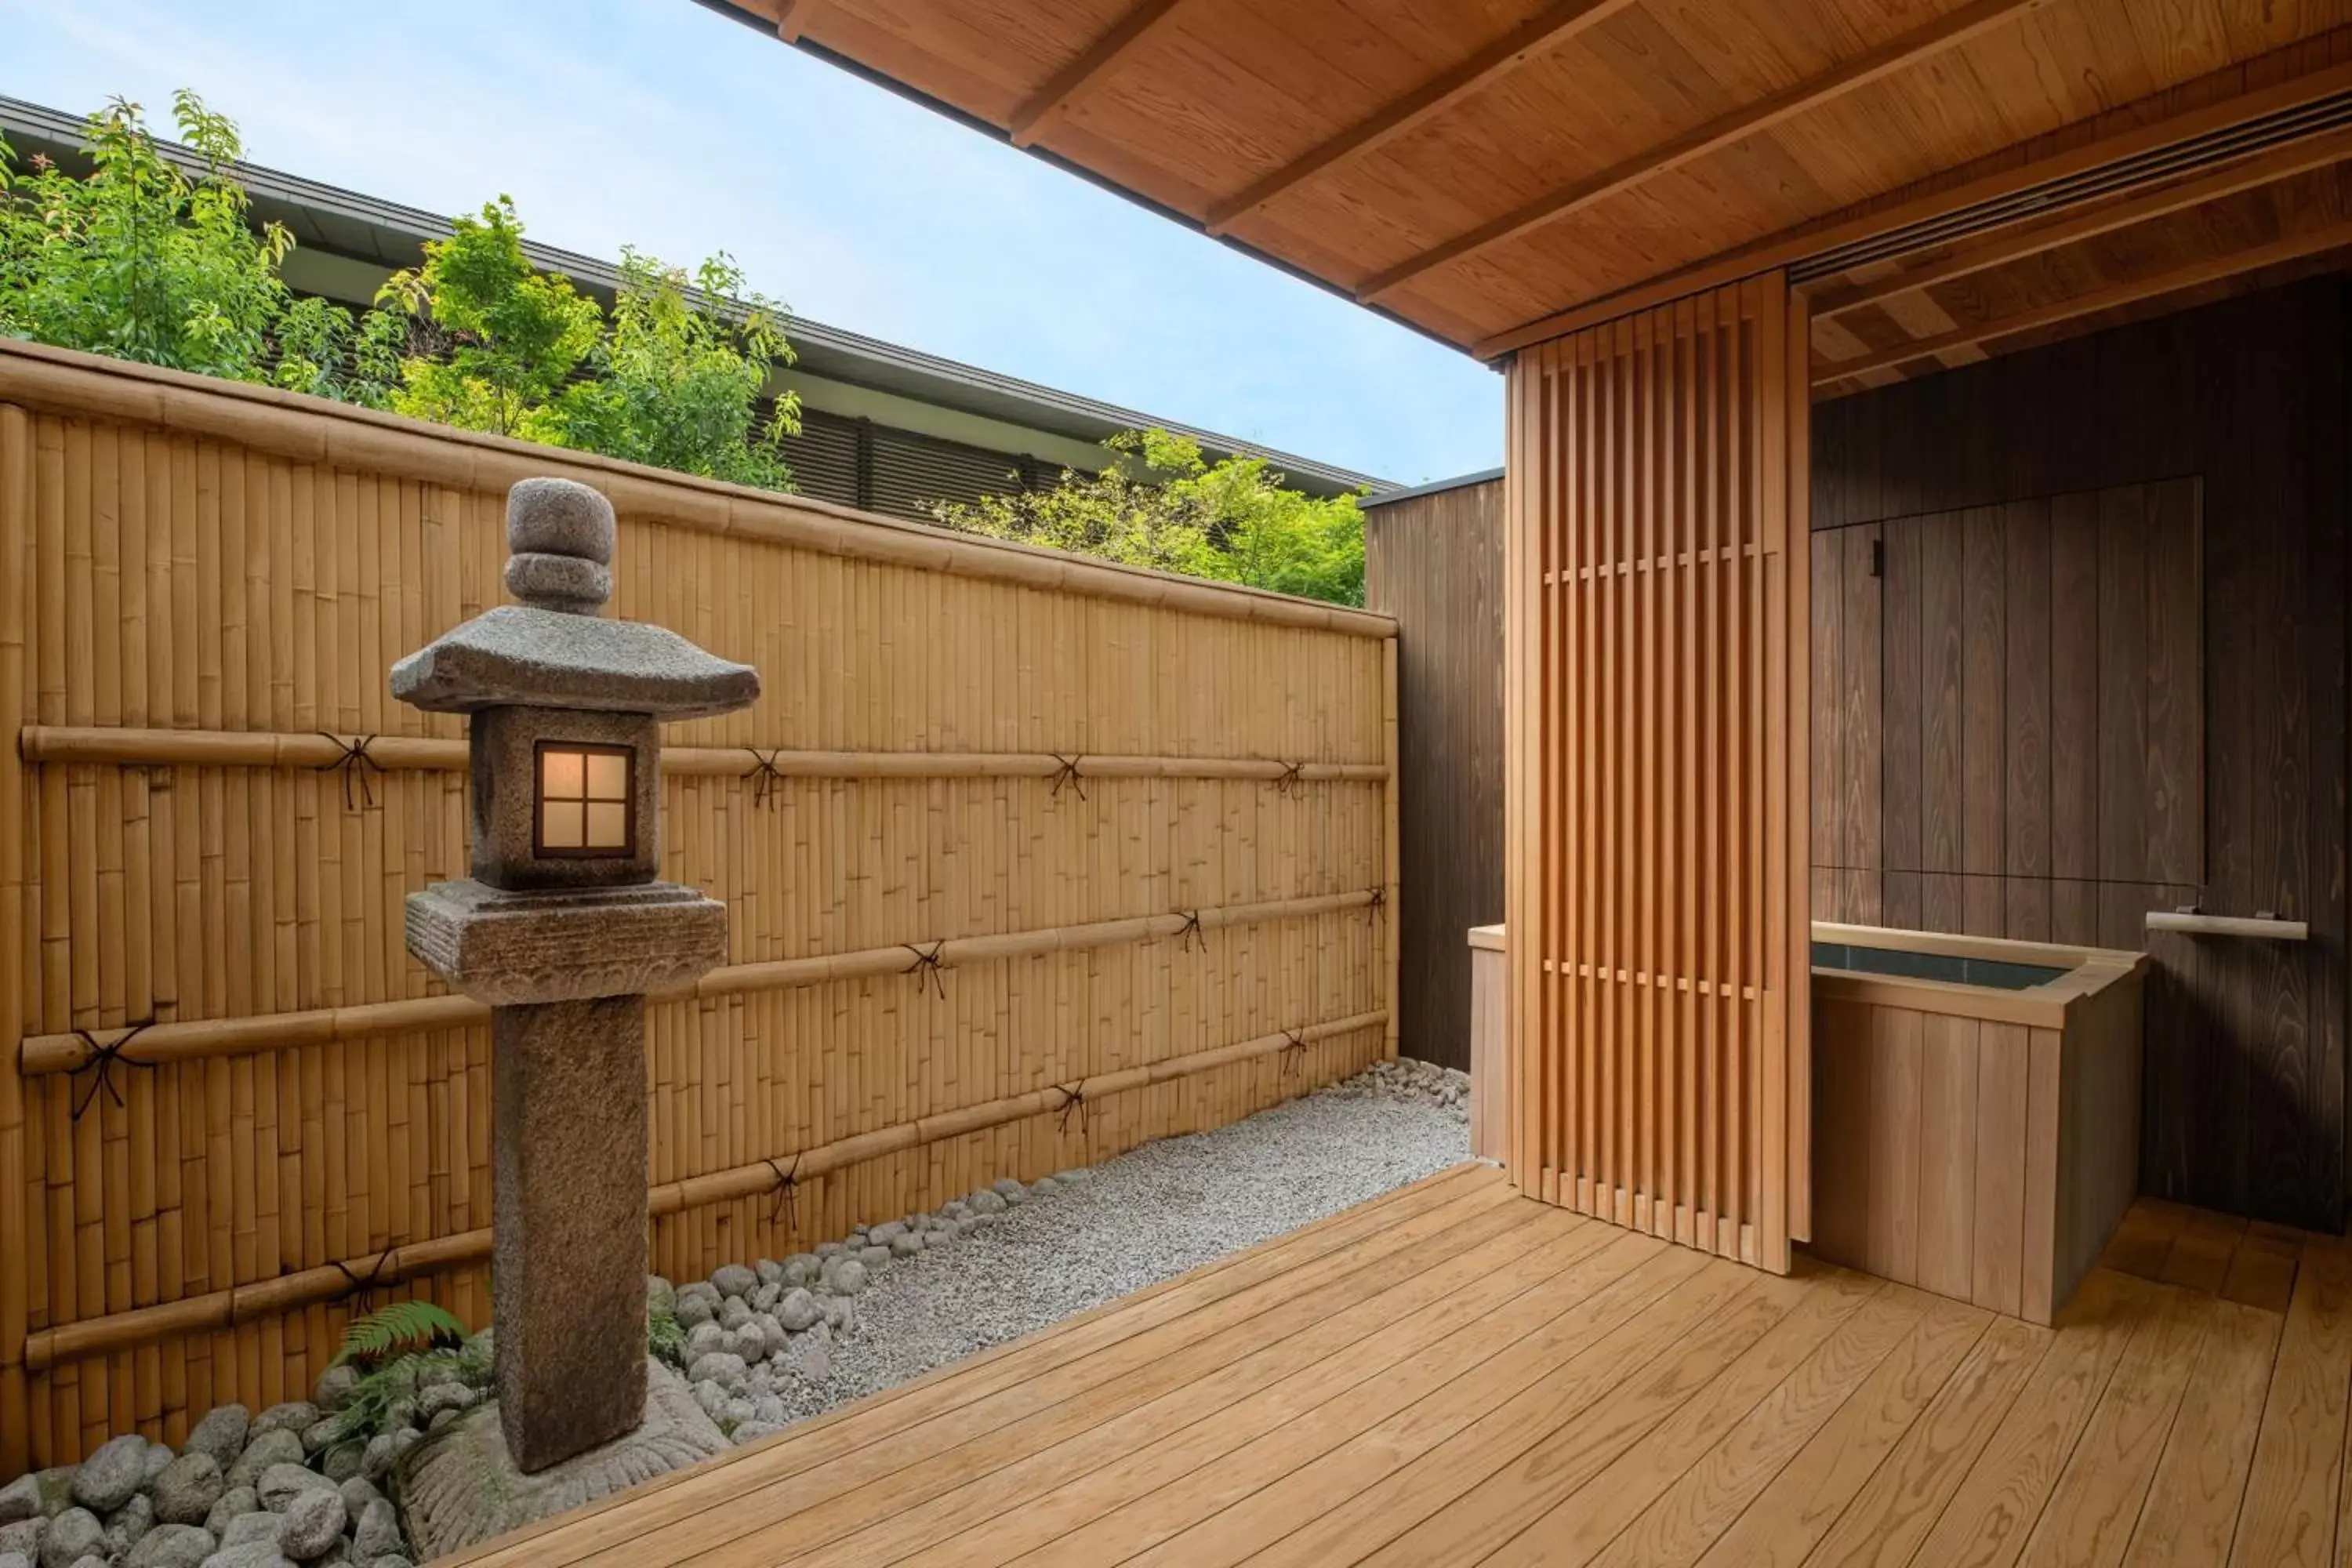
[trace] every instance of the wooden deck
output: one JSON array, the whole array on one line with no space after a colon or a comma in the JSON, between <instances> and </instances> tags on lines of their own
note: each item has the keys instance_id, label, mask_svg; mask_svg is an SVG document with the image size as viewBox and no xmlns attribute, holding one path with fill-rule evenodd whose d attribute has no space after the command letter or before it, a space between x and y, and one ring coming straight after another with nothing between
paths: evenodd
<instances>
[{"instance_id":1,"label":"wooden deck","mask_svg":"<svg viewBox=\"0 0 2352 1568\"><path fill-rule=\"evenodd\" d=\"M2053 1330L1817 1264L1780 1279L1517 1197L1493 1170L1465 1166L701 1467L492 1545L467 1561L506 1568L632 1564L2336 1564L2352 1550L2352 1527L2339 1527L2352 1357L2352 1251L2343 1243L2143 1202Z\"/></svg>"}]
</instances>

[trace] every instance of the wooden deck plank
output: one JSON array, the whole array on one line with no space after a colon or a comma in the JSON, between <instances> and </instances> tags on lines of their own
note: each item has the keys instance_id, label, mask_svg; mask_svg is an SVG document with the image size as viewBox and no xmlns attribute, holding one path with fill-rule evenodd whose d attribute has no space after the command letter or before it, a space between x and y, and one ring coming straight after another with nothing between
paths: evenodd
<instances>
[{"instance_id":1,"label":"wooden deck plank","mask_svg":"<svg viewBox=\"0 0 2352 1568\"><path fill-rule=\"evenodd\" d=\"M500 1538L457 1562L472 1568L562 1568L599 1545L717 1507L857 1443L877 1440L1063 1365L1160 1331L1197 1336L1262 1310L1303 1287L1408 1251L1415 1242L1489 1207L1524 1204L1497 1169L1465 1163L1179 1277L795 1426L771 1440L674 1473L648 1485ZM616 1510L626 1518L605 1528L599 1522Z\"/></svg>"},{"instance_id":2,"label":"wooden deck plank","mask_svg":"<svg viewBox=\"0 0 2352 1568\"><path fill-rule=\"evenodd\" d=\"M1596 1568L1687 1568L1700 1558L1927 1315L1929 1297L1891 1285L1858 1312L1705 1454L1685 1468L1673 1485L1591 1560ZM1522 1533L1513 1544L1534 1543L1540 1549L1527 1562L1556 1562L1542 1543L1565 1537L1546 1520ZM1508 1550L1490 1562L1519 1561Z\"/></svg>"},{"instance_id":3,"label":"wooden deck plank","mask_svg":"<svg viewBox=\"0 0 2352 1568\"><path fill-rule=\"evenodd\" d=\"M2346 1431L2347 1384L2352 1384L2352 1253L2342 1241L2312 1237L2304 1245L2294 1298L2284 1327L2231 1562L2240 1568L2315 1568L2333 1563Z\"/></svg>"},{"instance_id":4,"label":"wooden deck plank","mask_svg":"<svg viewBox=\"0 0 2352 1568\"><path fill-rule=\"evenodd\" d=\"M1995 1319L1990 1313L1953 1301L1935 1300L1910 1335L1867 1379L1700 1560L1700 1568L1791 1568L1804 1560L1981 1341Z\"/></svg>"},{"instance_id":5,"label":"wooden deck plank","mask_svg":"<svg viewBox=\"0 0 2352 1568\"><path fill-rule=\"evenodd\" d=\"M668 1521L656 1533L611 1542L579 1562L596 1568L643 1562L647 1555L700 1562L719 1548L786 1519L794 1520L793 1540L819 1540L867 1521L859 1510L877 1505L874 1490L832 1508L838 1499L876 1483L902 1499L916 1483L902 1478L915 1465L946 1475L976 1445L1011 1460L1086 1430L1122 1409L1186 1386L1266 1346L1332 1321L1358 1334L1387 1318L1421 1310L1491 1272L1514 1251L1528 1247L1523 1232L1551 1229L1538 1207L1515 1201L1460 1220L1414 1247L1420 1269L1409 1273L1372 1260L1312 1290L1293 1294L1244 1321L1177 1345L1150 1334L1034 1377L896 1434L844 1452L837 1449L719 1508ZM1104 1399L1082 1397L1099 1388Z\"/></svg>"},{"instance_id":6,"label":"wooden deck plank","mask_svg":"<svg viewBox=\"0 0 2352 1568\"><path fill-rule=\"evenodd\" d=\"M1997 1319L1966 1361L1805 1561L1811 1568L1869 1568L1910 1563L1917 1545L1934 1525L2059 1335L2010 1318Z\"/></svg>"},{"instance_id":7,"label":"wooden deck plank","mask_svg":"<svg viewBox=\"0 0 2352 1568\"><path fill-rule=\"evenodd\" d=\"M1921 1566L1965 1563L1974 1568L2005 1568L2016 1562L2066 1458L2089 1421L2149 1303L2148 1286L2125 1277L2095 1271L2078 1292L2061 1333L1956 1492L1914 1561Z\"/></svg>"},{"instance_id":8,"label":"wooden deck plank","mask_svg":"<svg viewBox=\"0 0 2352 1568\"><path fill-rule=\"evenodd\" d=\"M1312 1433L1286 1433L1258 1442L1229 1460L1142 1500L1061 1541L1034 1562L1084 1564L1115 1560L1212 1568L1268 1551L1296 1530L1349 1501L1412 1456L1435 1448L1519 1390L1534 1396L1520 1403L1529 1420L1567 1420L1600 1408L1607 1395L1682 1337L1767 1287L1751 1271L1727 1262L1704 1262L1696 1253L1670 1247L1640 1273L1640 1300L1623 1299L1586 1324L1565 1325L1557 1342L1533 1346L1533 1353L1560 1357L1547 1366L1528 1357L1506 1357L1430 1392L1398 1412L1328 1447L1318 1447ZM1383 1489L1382 1511L1395 1508L1396 1499Z\"/></svg>"},{"instance_id":9,"label":"wooden deck plank","mask_svg":"<svg viewBox=\"0 0 2352 1568\"><path fill-rule=\"evenodd\" d=\"M1474 1361L1502 1352L1663 1251L1664 1244L1589 1221L1547 1250L1505 1266L1470 1289L1451 1292L1435 1310L1412 1312L1366 1341L1332 1348L1279 1378L1245 1363L1066 1439L1055 1447L980 1475L917 1510L907 1510L833 1544L825 1561L839 1567L899 1562L999 1563L1039 1546L1268 1432L1342 1398L1388 1368L1426 1351ZM1172 1410L1190 1419L1171 1432L1164 1415ZM891 1489L894 1508L906 1494Z\"/></svg>"},{"instance_id":10,"label":"wooden deck plank","mask_svg":"<svg viewBox=\"0 0 2352 1568\"><path fill-rule=\"evenodd\" d=\"M2131 1539L2188 1381L2214 1318L2214 1300L2192 1289L2165 1292L2153 1315L2140 1324L2059 1478L2026 1545L2024 1568L2114 1568Z\"/></svg>"},{"instance_id":11,"label":"wooden deck plank","mask_svg":"<svg viewBox=\"0 0 2352 1568\"><path fill-rule=\"evenodd\" d=\"M2282 1314L2225 1300L2214 1308L2214 1319L2176 1415L2137 1528L2125 1559L2127 1568L2224 1568L2237 1527L2284 1318Z\"/></svg>"},{"instance_id":12,"label":"wooden deck plank","mask_svg":"<svg viewBox=\"0 0 2352 1568\"><path fill-rule=\"evenodd\" d=\"M1890 1313L1882 1307L1888 1287L1867 1277L1840 1272L1822 1281L1830 1289L1815 1290L1704 1388L1594 1477L1485 1561L1496 1565L1533 1562L1581 1564L1591 1561L1646 1510L1691 1475L1694 1466L1746 1425L1763 1403L1832 1346L1850 1355L1856 1320L1866 1320L1865 1340L1875 1337L1869 1329L1883 1329Z\"/></svg>"},{"instance_id":13,"label":"wooden deck plank","mask_svg":"<svg viewBox=\"0 0 2352 1568\"><path fill-rule=\"evenodd\" d=\"M1412 1188L654 1485L494 1543L465 1562L510 1568L770 1568L787 1563L827 1568L1276 1564L1566 1563L1573 1568L2213 1568L2335 1563L2352 1542L2352 1246L2158 1203L2139 1204L2105 1261L2051 1330L1807 1261L1778 1279L1520 1197L1490 1171L1463 1170Z\"/></svg>"},{"instance_id":14,"label":"wooden deck plank","mask_svg":"<svg viewBox=\"0 0 2352 1568\"><path fill-rule=\"evenodd\" d=\"M1492 1472L1442 1517L1426 1520L1362 1561L1367 1564L1392 1568L1445 1559L1478 1562L1588 1483L1672 1416L1759 1342L1790 1311L1793 1279L1774 1279L1729 1305L1698 1331L1685 1337L1663 1361L1625 1381L1617 1392L1570 1424L1545 1432L1516 1462ZM1385 1496L1380 1511L1364 1510L1363 1518L1390 1515Z\"/></svg>"}]
</instances>

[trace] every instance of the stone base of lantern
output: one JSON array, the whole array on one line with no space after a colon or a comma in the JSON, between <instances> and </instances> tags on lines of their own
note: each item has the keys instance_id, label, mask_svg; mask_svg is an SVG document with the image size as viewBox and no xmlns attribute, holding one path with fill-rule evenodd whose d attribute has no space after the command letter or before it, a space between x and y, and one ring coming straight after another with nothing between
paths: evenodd
<instances>
[{"instance_id":1,"label":"stone base of lantern","mask_svg":"<svg viewBox=\"0 0 2352 1568\"><path fill-rule=\"evenodd\" d=\"M491 1019L494 1130L492 1318L497 1331L495 1376L508 1449L520 1470L534 1472L623 1435L640 1419L646 1397L647 1148L642 996L495 1007Z\"/></svg>"},{"instance_id":2,"label":"stone base of lantern","mask_svg":"<svg viewBox=\"0 0 2352 1568\"><path fill-rule=\"evenodd\" d=\"M625 1436L536 1473L525 1473L516 1463L505 1438L498 1402L484 1402L403 1456L395 1483L404 1530L420 1563L452 1553L722 1452L728 1442L675 1372L655 1362L645 1367L646 1394L641 1418Z\"/></svg>"}]
</instances>

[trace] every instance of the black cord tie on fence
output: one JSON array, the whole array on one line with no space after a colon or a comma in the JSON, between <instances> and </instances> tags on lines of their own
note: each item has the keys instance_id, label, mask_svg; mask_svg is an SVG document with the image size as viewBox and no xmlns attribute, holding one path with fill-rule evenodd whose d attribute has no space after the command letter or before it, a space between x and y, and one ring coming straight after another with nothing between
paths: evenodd
<instances>
[{"instance_id":1,"label":"black cord tie on fence","mask_svg":"<svg viewBox=\"0 0 2352 1568\"><path fill-rule=\"evenodd\" d=\"M1300 1030L1283 1030L1286 1041L1278 1052L1282 1061L1277 1081L1286 1081L1296 1073L1303 1073L1308 1043Z\"/></svg>"},{"instance_id":2,"label":"black cord tie on fence","mask_svg":"<svg viewBox=\"0 0 2352 1568\"><path fill-rule=\"evenodd\" d=\"M1049 798L1057 798L1066 785L1073 789L1081 802L1087 799L1083 784L1080 765L1081 756L1076 754L1066 756L1057 753L1050 753L1058 765L1054 777Z\"/></svg>"},{"instance_id":3,"label":"black cord tie on fence","mask_svg":"<svg viewBox=\"0 0 2352 1568\"><path fill-rule=\"evenodd\" d=\"M1381 916L1387 906L1387 890L1384 886L1375 888L1370 890L1366 906L1371 919L1376 921Z\"/></svg>"},{"instance_id":4,"label":"black cord tie on fence","mask_svg":"<svg viewBox=\"0 0 2352 1568\"><path fill-rule=\"evenodd\" d=\"M778 766L781 748L763 753L756 747L746 747L752 759L752 766L741 776L751 783L752 802L756 805L765 805L781 788L785 777Z\"/></svg>"},{"instance_id":5,"label":"black cord tie on fence","mask_svg":"<svg viewBox=\"0 0 2352 1568\"><path fill-rule=\"evenodd\" d=\"M772 1228L781 1216L783 1220L785 1234L790 1235L797 1232L796 1192L797 1184L797 1169L802 1158L801 1152L795 1152L788 1167L772 1159L763 1160L776 1178L776 1202L772 1208L770 1222Z\"/></svg>"},{"instance_id":6,"label":"black cord tie on fence","mask_svg":"<svg viewBox=\"0 0 2352 1568\"><path fill-rule=\"evenodd\" d=\"M916 959L904 973L915 976L919 994L929 985L936 985L939 997L945 998L942 956L945 942L941 940L931 943L928 949L917 943L901 943Z\"/></svg>"},{"instance_id":7,"label":"black cord tie on fence","mask_svg":"<svg viewBox=\"0 0 2352 1568\"><path fill-rule=\"evenodd\" d=\"M377 736L371 734L358 736L348 742L331 732L317 731L339 748L340 754L335 760L319 765L316 772L340 771L346 810L355 809L354 786L356 782L358 798L369 808L375 806L370 773L381 774L386 771L369 751Z\"/></svg>"},{"instance_id":8,"label":"black cord tie on fence","mask_svg":"<svg viewBox=\"0 0 2352 1568\"><path fill-rule=\"evenodd\" d=\"M1183 915L1184 922L1177 933L1181 947L1189 951L1195 941L1205 950L1205 934L1202 924L1200 910L1195 909L1178 912Z\"/></svg>"},{"instance_id":9,"label":"black cord tie on fence","mask_svg":"<svg viewBox=\"0 0 2352 1568\"><path fill-rule=\"evenodd\" d=\"M126 1103L113 1073L117 1067L152 1070L159 1064L122 1055L126 1047L154 1021L150 1019L133 1023L116 1039L101 1045L89 1032L76 1027L72 1032L86 1047L89 1056L69 1075L78 1081L85 1071L92 1075L87 1089L79 1089L70 1110L71 1120L78 1122L95 1100L101 1088L119 1108Z\"/></svg>"},{"instance_id":10,"label":"black cord tie on fence","mask_svg":"<svg viewBox=\"0 0 2352 1568\"><path fill-rule=\"evenodd\" d=\"M1075 1111L1078 1118L1081 1135L1085 1135L1088 1130L1088 1110L1084 1089L1084 1079L1072 1085L1052 1085L1055 1091L1063 1096L1063 1102L1058 1108L1058 1123L1061 1132L1067 1133L1071 1114Z\"/></svg>"},{"instance_id":11,"label":"black cord tie on fence","mask_svg":"<svg viewBox=\"0 0 2352 1568\"><path fill-rule=\"evenodd\" d=\"M1283 772L1276 781L1276 794L1286 794L1297 788L1302 788L1305 782L1303 774L1304 762L1292 762L1282 764Z\"/></svg>"},{"instance_id":12,"label":"black cord tie on fence","mask_svg":"<svg viewBox=\"0 0 2352 1568\"><path fill-rule=\"evenodd\" d=\"M346 1284L335 1299L339 1301L367 1294L386 1283L397 1251L397 1247L388 1247L374 1258L362 1275L341 1260L333 1260L330 1266L343 1277Z\"/></svg>"}]
</instances>

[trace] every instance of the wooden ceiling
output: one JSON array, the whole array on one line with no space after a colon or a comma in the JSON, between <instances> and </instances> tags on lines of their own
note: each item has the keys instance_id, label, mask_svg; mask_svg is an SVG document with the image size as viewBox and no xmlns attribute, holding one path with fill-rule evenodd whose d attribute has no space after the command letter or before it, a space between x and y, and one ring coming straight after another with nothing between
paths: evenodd
<instances>
[{"instance_id":1,"label":"wooden ceiling","mask_svg":"<svg viewBox=\"0 0 2352 1568\"><path fill-rule=\"evenodd\" d=\"M1826 392L1927 372L2067 330L2344 260L2352 216L2340 165L2352 145L2352 0L733 0L734 8L782 37L918 94L1486 357L1587 321L1769 265L1790 264L1817 298L1816 378ZM2050 201L2035 194L2062 175L2084 179L2268 111L2284 129ZM1958 214L1966 237L1919 230L1908 247L1845 256L1859 238Z\"/></svg>"}]
</instances>

